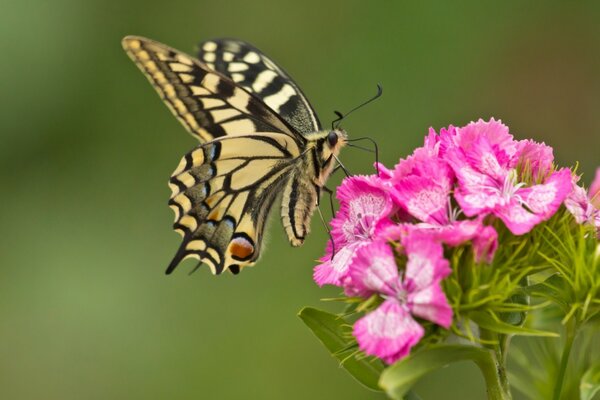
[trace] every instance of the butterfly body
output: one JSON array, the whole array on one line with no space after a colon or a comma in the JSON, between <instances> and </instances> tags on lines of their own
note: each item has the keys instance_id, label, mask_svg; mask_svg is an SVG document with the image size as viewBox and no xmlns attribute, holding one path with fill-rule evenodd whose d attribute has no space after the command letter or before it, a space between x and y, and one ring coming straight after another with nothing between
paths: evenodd
<instances>
[{"instance_id":1,"label":"butterfly body","mask_svg":"<svg viewBox=\"0 0 600 400\"><path fill-rule=\"evenodd\" d=\"M182 244L167 269L168 274L185 258L194 257L208 265L215 274L228 270L234 273L256 262L260 254L266 220L276 198L281 196L281 219L292 246L300 246L309 232L310 220L319 200L321 191L334 167L337 155L346 142L347 135L342 129L323 130L314 111L299 88L283 70L258 50L245 42L231 39L222 39L203 42L197 59L165 45L142 37L129 36L123 39L123 48L147 77L168 107L182 124L201 144L184 156L168 182L173 194L168 203L175 213L174 229L183 235Z\"/></svg>"}]
</instances>

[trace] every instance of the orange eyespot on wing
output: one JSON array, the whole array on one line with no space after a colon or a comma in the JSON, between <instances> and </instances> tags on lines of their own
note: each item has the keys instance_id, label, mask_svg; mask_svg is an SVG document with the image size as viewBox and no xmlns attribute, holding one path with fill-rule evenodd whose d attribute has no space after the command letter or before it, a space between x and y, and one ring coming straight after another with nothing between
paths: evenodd
<instances>
[{"instance_id":1,"label":"orange eyespot on wing","mask_svg":"<svg viewBox=\"0 0 600 400\"><path fill-rule=\"evenodd\" d=\"M285 134L273 132L263 132L258 134L220 138L201 145L186 155L169 181L173 193L169 204L175 212L174 228L183 235L183 242L166 271L170 274L182 260L189 257L196 258L208 266L215 275L227 270L235 274L245 267L254 264L260 255L260 250L265 223L276 196L283 188L300 150L295 141Z\"/></svg>"},{"instance_id":2,"label":"orange eyespot on wing","mask_svg":"<svg viewBox=\"0 0 600 400\"><path fill-rule=\"evenodd\" d=\"M237 235L233 238L230 243L229 250L233 259L240 261L244 261L250 259L254 253L255 246L251 238L246 235L242 233Z\"/></svg>"}]
</instances>

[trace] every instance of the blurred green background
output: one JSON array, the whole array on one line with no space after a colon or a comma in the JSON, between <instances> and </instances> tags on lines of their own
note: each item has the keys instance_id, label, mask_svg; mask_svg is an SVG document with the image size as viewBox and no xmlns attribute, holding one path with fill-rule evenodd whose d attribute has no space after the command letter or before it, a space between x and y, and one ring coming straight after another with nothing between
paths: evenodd
<instances>
[{"instance_id":1,"label":"blurred green background","mask_svg":"<svg viewBox=\"0 0 600 400\"><path fill-rule=\"evenodd\" d=\"M600 160L600 2L501 2L302 1L114 1L99 0L3 1L0 11L1 75L0 218L0 399L307 399L379 399L383 396L360 388L331 358L295 315L304 304L336 310L318 299L336 295L335 289L319 289L311 280L312 267L325 246L326 236L316 217L312 235L302 249L290 249L276 217L272 219L267 249L258 266L237 276L212 277L206 267L188 277L194 262L188 261L171 276L162 274L181 240L170 228L173 216L166 204L169 194L166 181L182 155L195 144L121 49L120 39L127 34L144 35L191 53L199 40L222 36L239 37L254 44L281 64L297 80L328 126L335 108L344 111L373 94L378 81L384 86L384 98L350 117L343 125L354 136L370 135L380 144L382 160L390 166L420 143L429 126L439 127L493 116L503 119L518 138L532 137L552 145L560 164L579 163L588 180ZM473 366L460 364L436 373L418 385L417 392L425 399L484 398L483 381ZM353 172L369 173L373 155L348 149L341 156Z\"/></svg>"}]
</instances>

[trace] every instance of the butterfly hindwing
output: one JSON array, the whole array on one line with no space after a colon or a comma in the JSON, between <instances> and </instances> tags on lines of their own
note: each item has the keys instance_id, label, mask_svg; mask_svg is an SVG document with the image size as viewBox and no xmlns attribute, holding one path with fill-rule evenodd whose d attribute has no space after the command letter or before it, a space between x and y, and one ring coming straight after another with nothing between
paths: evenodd
<instances>
[{"instance_id":1,"label":"butterfly hindwing","mask_svg":"<svg viewBox=\"0 0 600 400\"><path fill-rule=\"evenodd\" d=\"M213 273L218 274L227 269L237 272L242 268L255 262L260 254L263 232L268 213L276 197L289 179L289 174L300 154L300 147L286 134L269 132L250 135L224 137L199 146L185 156L171 178L170 183L173 194L169 203L176 213L174 228L183 234L183 242L167 271L171 272L181 260L187 257L195 257L209 265Z\"/></svg>"},{"instance_id":2,"label":"butterfly hindwing","mask_svg":"<svg viewBox=\"0 0 600 400\"><path fill-rule=\"evenodd\" d=\"M321 130L320 122L314 110L298 86L283 69L253 46L243 41L232 39L216 39L201 43L198 56L200 60L213 69L230 78L237 84L260 99L301 134L316 132Z\"/></svg>"},{"instance_id":3,"label":"butterfly hindwing","mask_svg":"<svg viewBox=\"0 0 600 400\"><path fill-rule=\"evenodd\" d=\"M188 131L202 142L206 142L218 137L264 131L283 132L298 140L299 135L294 133L286 121L281 118L261 101L236 84L229 78L212 70L200 61L168 46L142 37L130 36L123 39L123 46L127 53L143 72L172 112Z\"/></svg>"}]
</instances>

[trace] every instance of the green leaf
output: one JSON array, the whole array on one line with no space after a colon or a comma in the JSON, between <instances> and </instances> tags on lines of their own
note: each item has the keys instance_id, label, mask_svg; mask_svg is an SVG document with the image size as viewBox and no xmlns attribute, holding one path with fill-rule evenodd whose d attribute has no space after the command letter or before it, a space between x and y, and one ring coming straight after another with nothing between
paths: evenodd
<instances>
[{"instance_id":1,"label":"green leaf","mask_svg":"<svg viewBox=\"0 0 600 400\"><path fill-rule=\"evenodd\" d=\"M553 332L545 331L512 325L502 321L494 319L491 315L483 312L471 312L468 316L471 320L478 324L480 327L490 331L502 334L528 336L555 337L559 337L559 334Z\"/></svg>"},{"instance_id":2,"label":"green leaf","mask_svg":"<svg viewBox=\"0 0 600 400\"><path fill-rule=\"evenodd\" d=\"M371 390L382 391L377 382L384 367L381 362L377 360L370 360L365 358L359 359L354 355L352 355L353 350L349 350L353 342L347 322L342 318L336 315L324 311L309 307L305 307L297 314L336 359L341 362L341 366L345 369L359 382Z\"/></svg>"},{"instance_id":3,"label":"green leaf","mask_svg":"<svg viewBox=\"0 0 600 400\"><path fill-rule=\"evenodd\" d=\"M399 361L385 370L382 374L379 384L392 399L399 400L404 398L415 383L428 374L451 363L456 362L470 360L475 362L484 373L489 386L494 379L495 367L489 351L475 346L459 345L436 345L419 351Z\"/></svg>"},{"instance_id":4,"label":"green leaf","mask_svg":"<svg viewBox=\"0 0 600 400\"><path fill-rule=\"evenodd\" d=\"M525 311L519 311L517 312L504 312L499 314L499 319L504 322L511 325L516 326L521 326L525 323L526 315ZM530 305L529 298L525 292L521 291L511 296L510 301L511 303L526 306Z\"/></svg>"},{"instance_id":5,"label":"green leaf","mask_svg":"<svg viewBox=\"0 0 600 400\"><path fill-rule=\"evenodd\" d=\"M580 385L580 394L581 400L591 400L600 390L600 364L596 364L588 369L583 376Z\"/></svg>"},{"instance_id":6,"label":"green leaf","mask_svg":"<svg viewBox=\"0 0 600 400\"><path fill-rule=\"evenodd\" d=\"M553 301L562 307L566 306L565 300L568 298L568 286L565 280L560 274L556 273L547 278L544 282L524 287L523 290L528 294L532 296L539 296Z\"/></svg>"}]
</instances>

